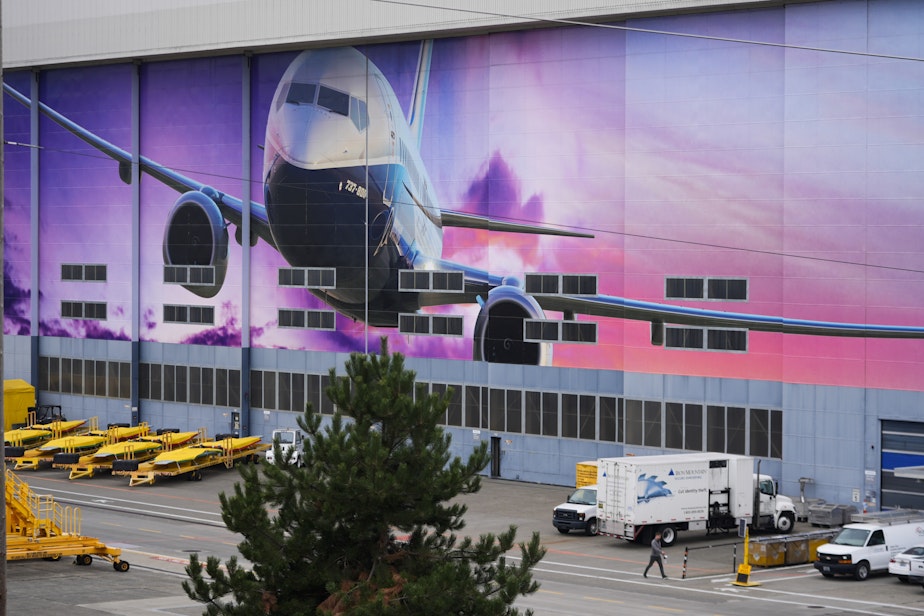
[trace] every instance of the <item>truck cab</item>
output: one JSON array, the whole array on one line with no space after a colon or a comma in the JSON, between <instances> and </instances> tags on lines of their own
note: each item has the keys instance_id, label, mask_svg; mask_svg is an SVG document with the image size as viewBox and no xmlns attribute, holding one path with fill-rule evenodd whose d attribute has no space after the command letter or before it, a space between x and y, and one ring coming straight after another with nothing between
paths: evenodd
<instances>
[{"instance_id":1,"label":"truck cab","mask_svg":"<svg viewBox=\"0 0 924 616\"><path fill-rule=\"evenodd\" d=\"M285 457L288 457L291 463L299 467L304 466L303 435L300 430L293 428L275 429L272 434L272 441L273 447L266 451L266 461L270 463L275 463L276 459L275 449L278 445L281 454Z\"/></svg>"},{"instance_id":2,"label":"truck cab","mask_svg":"<svg viewBox=\"0 0 924 616\"><path fill-rule=\"evenodd\" d=\"M576 489L569 496L566 502L556 506L553 510L553 524L560 533L566 534L573 530L581 530L588 535L596 535L598 530L597 515L597 485L588 485Z\"/></svg>"},{"instance_id":3,"label":"truck cab","mask_svg":"<svg viewBox=\"0 0 924 616\"><path fill-rule=\"evenodd\" d=\"M761 528L777 530L782 533L788 533L792 531L795 523L796 517L795 505L791 498L778 493L776 482L769 475L755 475L756 493L759 500L759 518L757 526Z\"/></svg>"}]
</instances>

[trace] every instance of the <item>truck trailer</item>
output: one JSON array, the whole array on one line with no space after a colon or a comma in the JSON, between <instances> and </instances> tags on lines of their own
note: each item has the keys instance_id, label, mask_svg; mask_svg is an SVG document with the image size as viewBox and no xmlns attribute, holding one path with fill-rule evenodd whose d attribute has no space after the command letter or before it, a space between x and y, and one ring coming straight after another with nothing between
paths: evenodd
<instances>
[{"instance_id":1,"label":"truck trailer","mask_svg":"<svg viewBox=\"0 0 924 616\"><path fill-rule=\"evenodd\" d=\"M777 485L770 476L754 474L754 458L740 455L702 452L687 454L603 458L598 461L598 534L644 543L650 542L657 530L662 534L661 545L668 546L675 542L679 531L695 530L710 533L725 533L738 528L741 521L751 527L788 533L792 530L797 515L791 498L777 494Z\"/></svg>"}]
</instances>

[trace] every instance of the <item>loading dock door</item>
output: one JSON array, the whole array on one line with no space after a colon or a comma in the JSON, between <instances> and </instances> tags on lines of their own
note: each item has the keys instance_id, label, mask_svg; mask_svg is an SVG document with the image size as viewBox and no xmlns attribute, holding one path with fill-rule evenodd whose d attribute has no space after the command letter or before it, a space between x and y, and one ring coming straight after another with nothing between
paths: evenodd
<instances>
[{"instance_id":1,"label":"loading dock door","mask_svg":"<svg viewBox=\"0 0 924 616\"><path fill-rule=\"evenodd\" d=\"M894 469L905 467L924 467L924 423L904 421L883 421L881 435L881 498L880 507L884 509L900 508L924 509L924 480L915 478L913 474L903 473L896 474Z\"/></svg>"},{"instance_id":2,"label":"loading dock door","mask_svg":"<svg viewBox=\"0 0 924 616\"><path fill-rule=\"evenodd\" d=\"M501 438L497 436L491 436L491 469L490 473L492 478L499 478L501 475Z\"/></svg>"}]
</instances>

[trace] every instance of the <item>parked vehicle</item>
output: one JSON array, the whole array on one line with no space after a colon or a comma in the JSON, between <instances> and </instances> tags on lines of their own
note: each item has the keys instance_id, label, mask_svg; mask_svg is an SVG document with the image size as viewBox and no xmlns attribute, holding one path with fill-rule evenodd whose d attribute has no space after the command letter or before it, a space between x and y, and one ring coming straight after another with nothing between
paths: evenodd
<instances>
[{"instance_id":1,"label":"parked vehicle","mask_svg":"<svg viewBox=\"0 0 924 616\"><path fill-rule=\"evenodd\" d=\"M567 502L561 504L553 509L553 524L559 532L565 534L573 530L581 530L588 535L596 535L598 530L597 517L597 485L579 487L568 497Z\"/></svg>"},{"instance_id":2,"label":"parked vehicle","mask_svg":"<svg viewBox=\"0 0 924 616\"><path fill-rule=\"evenodd\" d=\"M915 558L910 561L910 571L908 577L909 583L916 584L921 584L924 588L924 558Z\"/></svg>"},{"instance_id":3,"label":"parked vehicle","mask_svg":"<svg viewBox=\"0 0 924 616\"><path fill-rule=\"evenodd\" d=\"M715 453L686 454L603 458L598 461L598 503L599 533L623 539L646 543L660 530L662 545L669 546L675 542L679 531L727 532L738 527L740 519L755 527L787 533L792 530L796 517L794 504L790 498L777 494L777 485L770 476L754 474L754 459L746 456Z\"/></svg>"},{"instance_id":4,"label":"parked vehicle","mask_svg":"<svg viewBox=\"0 0 924 616\"><path fill-rule=\"evenodd\" d=\"M914 545L924 542L924 512L909 512L920 516L910 515L900 522L892 520L888 523L878 523L874 521L847 524L832 541L817 548L814 567L826 577L832 577L836 575L851 575L858 580L866 580L871 574L889 571L891 558ZM855 515L853 519L864 518Z\"/></svg>"},{"instance_id":5,"label":"parked vehicle","mask_svg":"<svg viewBox=\"0 0 924 616\"><path fill-rule=\"evenodd\" d=\"M291 429L278 429L273 431L272 436L273 447L266 451L266 461L270 463L275 463L275 451L277 443L282 456L291 456L290 461L298 467L304 466L303 435L299 429L289 428Z\"/></svg>"},{"instance_id":6,"label":"parked vehicle","mask_svg":"<svg viewBox=\"0 0 924 616\"><path fill-rule=\"evenodd\" d=\"M912 560L924 560L924 545L916 545L900 553L893 556L890 560L888 570L891 575L895 575L899 581L905 583L909 582L909 577L911 573Z\"/></svg>"}]
</instances>

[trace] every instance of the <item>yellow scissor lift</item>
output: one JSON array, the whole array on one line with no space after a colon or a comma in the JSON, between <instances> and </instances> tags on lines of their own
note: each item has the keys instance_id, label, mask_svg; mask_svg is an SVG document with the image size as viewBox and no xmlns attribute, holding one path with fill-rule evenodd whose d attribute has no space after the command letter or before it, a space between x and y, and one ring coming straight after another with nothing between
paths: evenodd
<instances>
[{"instance_id":1,"label":"yellow scissor lift","mask_svg":"<svg viewBox=\"0 0 924 616\"><path fill-rule=\"evenodd\" d=\"M129 563L120 558L121 549L108 547L97 539L80 535L80 509L75 507L64 507L54 502L53 497L35 494L12 470L6 470L6 480L7 560L45 559L56 560L66 555L74 555L76 565L87 566L91 564L94 556L112 563L116 571L125 572L129 570Z\"/></svg>"}]
</instances>

